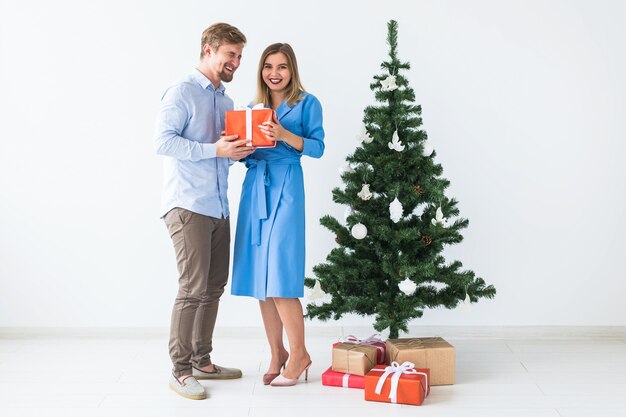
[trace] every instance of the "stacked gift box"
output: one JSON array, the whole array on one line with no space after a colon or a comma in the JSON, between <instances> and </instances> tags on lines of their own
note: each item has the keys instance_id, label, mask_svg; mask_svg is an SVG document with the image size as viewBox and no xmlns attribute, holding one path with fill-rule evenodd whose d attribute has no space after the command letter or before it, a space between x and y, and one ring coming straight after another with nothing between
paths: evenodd
<instances>
[{"instance_id":1,"label":"stacked gift box","mask_svg":"<svg viewBox=\"0 0 626 417\"><path fill-rule=\"evenodd\" d=\"M428 394L431 386L454 384L455 358L455 348L440 337L390 339L384 342L376 334L363 340L351 336L346 337L343 342L334 343L332 354L332 366L322 374L322 385L365 389L365 400L420 405Z\"/></svg>"},{"instance_id":2,"label":"stacked gift box","mask_svg":"<svg viewBox=\"0 0 626 417\"><path fill-rule=\"evenodd\" d=\"M384 342L375 335L365 340L358 339L353 336L346 337L343 342L333 344L332 357L332 366L322 376L322 384L332 386L338 386L363 389L365 384L365 375L377 364L384 364L386 359L386 346Z\"/></svg>"}]
</instances>

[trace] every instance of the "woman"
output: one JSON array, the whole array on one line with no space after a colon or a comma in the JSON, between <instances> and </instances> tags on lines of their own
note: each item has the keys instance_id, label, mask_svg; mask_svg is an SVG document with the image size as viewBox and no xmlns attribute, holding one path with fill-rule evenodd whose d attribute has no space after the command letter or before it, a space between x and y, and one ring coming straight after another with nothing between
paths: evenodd
<instances>
[{"instance_id":1,"label":"woman","mask_svg":"<svg viewBox=\"0 0 626 417\"><path fill-rule=\"evenodd\" d=\"M313 95L306 93L300 81L295 54L289 44L277 43L266 48L259 62L256 103L262 103L276 111L277 120L259 126L262 132L277 143L276 148L258 149L246 159L247 172L242 189L235 241L232 288L232 294L258 298L272 357L268 371L263 377L264 385L281 386L295 385L303 372L307 380L311 359L305 346L303 310L299 298L304 294L305 250L305 216L303 175L300 160L302 155L318 158L322 156L324 149L321 105ZM286 350L283 341L283 326L287 335L290 353Z\"/></svg>"}]
</instances>

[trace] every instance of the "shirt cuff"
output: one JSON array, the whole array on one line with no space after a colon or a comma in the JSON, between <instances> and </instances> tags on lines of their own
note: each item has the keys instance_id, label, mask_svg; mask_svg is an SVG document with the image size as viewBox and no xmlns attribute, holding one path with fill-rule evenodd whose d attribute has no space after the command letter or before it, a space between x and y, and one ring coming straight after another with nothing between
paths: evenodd
<instances>
[{"instance_id":1,"label":"shirt cuff","mask_svg":"<svg viewBox=\"0 0 626 417\"><path fill-rule=\"evenodd\" d=\"M202 152L202 159L216 158L216 145L213 143L203 143L201 144Z\"/></svg>"}]
</instances>

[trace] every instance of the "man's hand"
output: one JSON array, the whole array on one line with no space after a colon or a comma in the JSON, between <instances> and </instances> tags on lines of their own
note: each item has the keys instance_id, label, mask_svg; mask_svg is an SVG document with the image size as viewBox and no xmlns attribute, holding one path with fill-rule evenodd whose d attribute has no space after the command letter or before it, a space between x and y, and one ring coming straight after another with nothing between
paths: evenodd
<instances>
[{"instance_id":1,"label":"man's hand","mask_svg":"<svg viewBox=\"0 0 626 417\"><path fill-rule=\"evenodd\" d=\"M216 153L217 157L227 157L235 160L239 160L245 158L256 150L256 147L248 147L245 140L238 140L238 135L232 135L228 136L221 136L219 140L216 143Z\"/></svg>"}]
</instances>

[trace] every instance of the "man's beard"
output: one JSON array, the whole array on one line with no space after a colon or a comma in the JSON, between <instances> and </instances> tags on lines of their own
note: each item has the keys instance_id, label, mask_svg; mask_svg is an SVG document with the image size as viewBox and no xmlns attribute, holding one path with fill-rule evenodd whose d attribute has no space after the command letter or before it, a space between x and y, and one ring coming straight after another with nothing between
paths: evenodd
<instances>
[{"instance_id":1,"label":"man's beard","mask_svg":"<svg viewBox=\"0 0 626 417\"><path fill-rule=\"evenodd\" d=\"M234 74L230 73L230 74L223 72L219 72L220 80L224 82L228 82L232 81L233 77Z\"/></svg>"}]
</instances>

